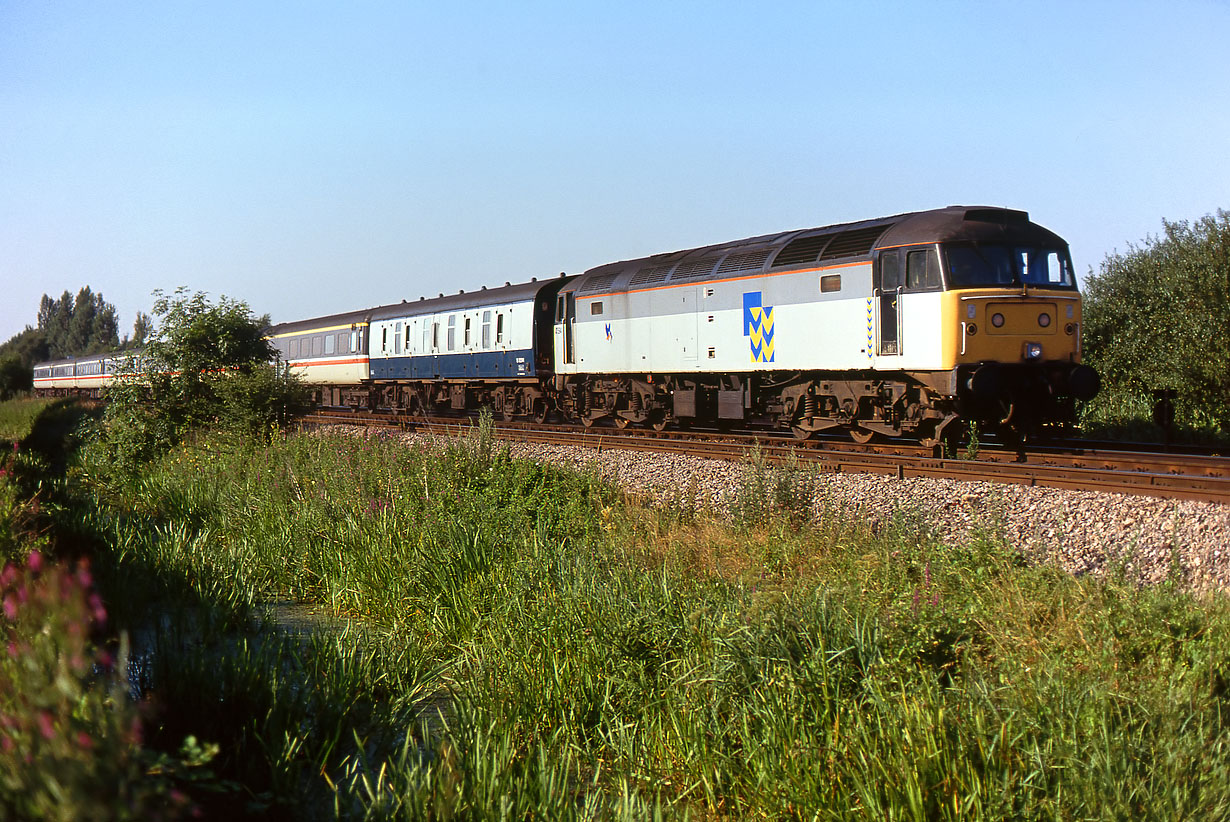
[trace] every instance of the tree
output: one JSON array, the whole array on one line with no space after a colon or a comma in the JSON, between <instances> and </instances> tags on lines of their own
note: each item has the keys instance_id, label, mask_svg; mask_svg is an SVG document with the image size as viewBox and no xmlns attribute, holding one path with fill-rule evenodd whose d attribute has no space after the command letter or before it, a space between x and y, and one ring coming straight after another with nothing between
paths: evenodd
<instances>
[{"instance_id":1,"label":"tree","mask_svg":"<svg viewBox=\"0 0 1230 822\"><path fill-rule=\"evenodd\" d=\"M29 391L32 386L32 369L24 365L17 353L8 353L0 356L0 400L6 400L23 391Z\"/></svg>"},{"instance_id":2,"label":"tree","mask_svg":"<svg viewBox=\"0 0 1230 822\"><path fill-rule=\"evenodd\" d=\"M147 314L138 310L134 323L131 340L127 342L130 347L139 348L143 346L153 329L152 318Z\"/></svg>"},{"instance_id":3,"label":"tree","mask_svg":"<svg viewBox=\"0 0 1230 822\"><path fill-rule=\"evenodd\" d=\"M108 352L118 347L118 321L115 307L105 301L101 294L95 294L85 285L75 299L67 290L57 301L43 294L38 314L38 330L43 332L48 343L50 357L55 359L86 354Z\"/></svg>"},{"instance_id":4,"label":"tree","mask_svg":"<svg viewBox=\"0 0 1230 822\"><path fill-rule=\"evenodd\" d=\"M1230 212L1220 210L1193 223L1163 221L1163 236L1147 238L1142 247L1130 246L1127 252L1109 255L1085 283L1084 348L1088 362L1101 372L1107 396L1148 397L1150 389L1173 389L1179 392L1179 410L1187 422L1230 427Z\"/></svg>"},{"instance_id":5,"label":"tree","mask_svg":"<svg viewBox=\"0 0 1230 822\"><path fill-rule=\"evenodd\" d=\"M104 450L104 457L125 469L133 469L181 441L195 427L218 427L250 434L267 431L303 404L307 394L297 379L274 365L274 350L263 334L263 327L245 303L222 297L215 306L202 291L190 294L181 287L170 298L157 291L153 312L161 319L140 356L139 370L134 356L129 373L117 381L107 392L108 405L96 431L96 447Z\"/></svg>"}]
</instances>

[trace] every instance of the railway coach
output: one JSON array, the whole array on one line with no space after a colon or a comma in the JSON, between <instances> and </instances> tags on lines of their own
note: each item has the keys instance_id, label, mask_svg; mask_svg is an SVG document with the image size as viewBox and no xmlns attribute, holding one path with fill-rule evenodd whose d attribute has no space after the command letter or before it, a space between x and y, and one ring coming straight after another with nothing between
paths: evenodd
<instances>
[{"instance_id":1,"label":"railway coach","mask_svg":"<svg viewBox=\"0 0 1230 822\"><path fill-rule=\"evenodd\" d=\"M135 352L123 353L99 354L57 360L36 364L33 370L33 390L36 396L64 396L73 395L100 398L104 389L120 374L132 366Z\"/></svg>"}]
</instances>

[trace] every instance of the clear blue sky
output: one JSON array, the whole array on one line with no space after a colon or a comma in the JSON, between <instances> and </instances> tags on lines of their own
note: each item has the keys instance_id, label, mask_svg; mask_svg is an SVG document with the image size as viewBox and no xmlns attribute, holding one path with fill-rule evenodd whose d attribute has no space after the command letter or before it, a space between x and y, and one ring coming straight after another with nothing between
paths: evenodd
<instances>
[{"instance_id":1,"label":"clear blue sky","mask_svg":"<svg viewBox=\"0 0 1230 822\"><path fill-rule=\"evenodd\" d=\"M35 321L39 297L89 285L118 307L123 334L155 290L182 286L239 299L280 321L591 267L605 262L765 233L960 203L1019 207L1069 240L1080 273L1161 228L1161 220L1195 219L1230 204L1230 3L1211 0L1140 2L618 2L61 2L0 0L0 342Z\"/></svg>"}]
</instances>

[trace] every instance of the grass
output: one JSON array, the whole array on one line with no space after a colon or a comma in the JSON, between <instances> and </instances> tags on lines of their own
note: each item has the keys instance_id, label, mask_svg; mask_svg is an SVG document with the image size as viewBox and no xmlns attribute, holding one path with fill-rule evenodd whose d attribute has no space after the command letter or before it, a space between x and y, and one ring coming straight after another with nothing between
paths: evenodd
<instances>
[{"instance_id":1,"label":"grass","mask_svg":"<svg viewBox=\"0 0 1230 822\"><path fill-rule=\"evenodd\" d=\"M0 446L7 445L11 447L12 443L19 442L28 436L33 429L35 422L43 411L56 400L28 397L0 402Z\"/></svg>"},{"instance_id":2,"label":"grass","mask_svg":"<svg viewBox=\"0 0 1230 822\"><path fill-rule=\"evenodd\" d=\"M480 428L473 439L436 452L408 447L392 439L294 436L265 446L200 438L127 483L109 481L102 467L83 464L78 476L106 503L80 518L112 547L106 579L117 620L138 625L154 602L166 615L143 687L159 701L159 744L170 751L189 734L219 745L216 776L227 802L260 815L336 814L349 818L648 818L660 814L701 818L1213 818L1230 814L1230 762L1225 756L1230 614L1222 597L1198 601L1169 585L1143 591L1026 565L989 527L963 545L945 545L909 510L877 527L838 511L812 522L797 498L808 478L796 468L777 474L753 459L734 520L715 520L696 510L635 505L594 477L512 460ZM262 640L244 631L264 600L315 602L350 625L307 642Z\"/></svg>"}]
</instances>

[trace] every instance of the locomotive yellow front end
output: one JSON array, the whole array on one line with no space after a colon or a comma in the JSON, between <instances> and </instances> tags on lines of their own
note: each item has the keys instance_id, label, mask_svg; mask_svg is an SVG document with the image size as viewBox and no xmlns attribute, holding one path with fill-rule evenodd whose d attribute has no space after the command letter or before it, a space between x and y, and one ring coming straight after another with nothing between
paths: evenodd
<instances>
[{"instance_id":1,"label":"locomotive yellow front end","mask_svg":"<svg viewBox=\"0 0 1230 822\"><path fill-rule=\"evenodd\" d=\"M1091 399L1099 389L1099 378L1092 368L1081 364L1081 302L1066 245L1045 230L1029 224L1036 231L997 242L950 242L941 245L947 284L943 310L946 357L955 369L958 406L962 417L1026 430L1044 423L1072 421L1075 400Z\"/></svg>"}]
</instances>

